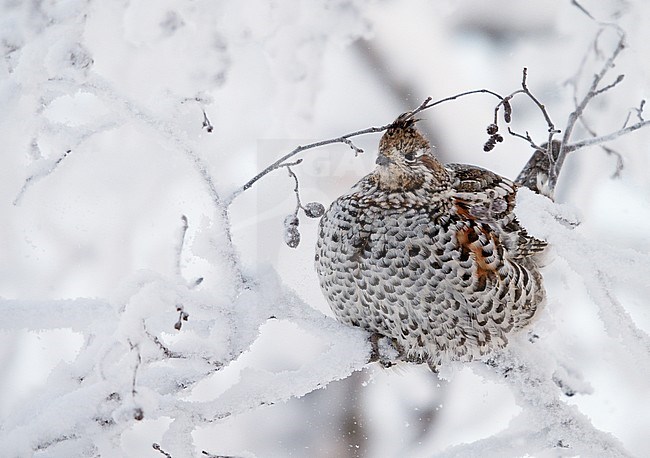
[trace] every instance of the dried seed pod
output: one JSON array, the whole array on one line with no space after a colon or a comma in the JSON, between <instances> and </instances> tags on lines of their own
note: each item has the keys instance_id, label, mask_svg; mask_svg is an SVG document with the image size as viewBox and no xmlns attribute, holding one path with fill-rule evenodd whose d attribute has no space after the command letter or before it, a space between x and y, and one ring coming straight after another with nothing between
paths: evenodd
<instances>
[{"instance_id":1,"label":"dried seed pod","mask_svg":"<svg viewBox=\"0 0 650 458\"><path fill-rule=\"evenodd\" d=\"M133 410L133 417L136 421L140 421L144 419L144 412L142 408L138 407Z\"/></svg>"},{"instance_id":2,"label":"dried seed pod","mask_svg":"<svg viewBox=\"0 0 650 458\"><path fill-rule=\"evenodd\" d=\"M291 248L295 248L299 245L300 241L300 234L297 226L293 225L288 225L290 226L286 226L284 236L286 244Z\"/></svg>"},{"instance_id":3,"label":"dried seed pod","mask_svg":"<svg viewBox=\"0 0 650 458\"><path fill-rule=\"evenodd\" d=\"M503 102L504 112L504 119L506 123L510 123L511 121L512 111L512 107L508 100L504 100Z\"/></svg>"},{"instance_id":4,"label":"dried seed pod","mask_svg":"<svg viewBox=\"0 0 650 458\"><path fill-rule=\"evenodd\" d=\"M311 218L317 218L323 215L325 210L324 206L318 202L310 202L305 205L303 209L306 215Z\"/></svg>"},{"instance_id":5,"label":"dried seed pod","mask_svg":"<svg viewBox=\"0 0 650 458\"><path fill-rule=\"evenodd\" d=\"M492 150L495 146L495 144L491 137L484 145L483 150L486 152L488 152Z\"/></svg>"},{"instance_id":6,"label":"dried seed pod","mask_svg":"<svg viewBox=\"0 0 650 458\"><path fill-rule=\"evenodd\" d=\"M493 123L491 124L489 124L487 128L487 133L490 135L496 134L498 131L498 125Z\"/></svg>"},{"instance_id":7,"label":"dried seed pod","mask_svg":"<svg viewBox=\"0 0 650 458\"><path fill-rule=\"evenodd\" d=\"M504 139L503 138L500 134L495 134L490 138L497 142L503 142Z\"/></svg>"},{"instance_id":8,"label":"dried seed pod","mask_svg":"<svg viewBox=\"0 0 650 458\"><path fill-rule=\"evenodd\" d=\"M292 226L296 227L299 226L299 221L298 217L294 214L291 214L286 216L284 220L284 224L285 228L291 227Z\"/></svg>"}]
</instances>

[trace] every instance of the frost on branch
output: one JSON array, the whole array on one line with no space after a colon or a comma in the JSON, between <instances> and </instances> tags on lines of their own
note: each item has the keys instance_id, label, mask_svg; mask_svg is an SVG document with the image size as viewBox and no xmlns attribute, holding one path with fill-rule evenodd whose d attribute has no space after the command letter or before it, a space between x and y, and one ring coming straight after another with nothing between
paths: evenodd
<instances>
[{"instance_id":1,"label":"frost on branch","mask_svg":"<svg viewBox=\"0 0 650 458\"><path fill-rule=\"evenodd\" d=\"M247 265L240 252L251 240L243 240L229 221L237 199L272 171L288 172L287 194L292 201L279 217L277 245L284 249L281 222L286 215L285 241L300 257L309 237L309 219L321 217L325 207L319 202L302 203L300 184L310 184L301 164L316 147L338 144L351 162L363 153L358 137L384 132L383 124L296 147L266 168L251 170L245 154L255 139L267 135L294 135L312 115L323 69L316 59L328 55L332 32L338 47L364 34L363 2L315 2L316 19L296 27L292 21L306 13L290 1L271 10L257 1L258 10L277 15L274 22L260 21L224 1L210 7L99 2L10 2L3 6L2 23L0 96L6 116L0 121L7 158L18 158L2 185L10 213L3 228L6 284L25 281L24 294L44 277L37 273L14 281L26 254L11 254L14 240L34 245L38 268L51 268L58 283L65 283L66 262L84 267L99 255L74 232L51 222L53 212L75 210L91 188L91 181L115 165L112 188L102 190L106 200L90 200L89 213L103 217L98 239L122 235L116 257L127 257L121 243L156 239L155 251L172 253L149 272L117 268L120 277L100 299L1 300L3 337L27 330L32 337L44 330L66 329L82 342L71 359L56 366L42 386L19 404L3 408L0 449L9 456L136 456L127 439L159 424L158 434L145 448L171 456L221 456L226 450L201 451L195 447L196 431L245 413L302 396L367 366L371 348L363 331L347 328L317 312L283 283L271 268ZM620 442L591 423L581 408L568 405L564 398L597 391L591 378L580 372L560 342L569 341L572 333L553 339L548 321L537 335L488 362L470 366L484 378L509 387L522 411L501 434L445 452L451 456L484 453L495 455L552 454L626 456ZM629 82L611 71L626 46L622 33L612 49L599 42L592 49L599 60L592 80L590 65L578 72L590 82L586 92L575 85L575 102L567 124L535 92L544 76L537 70L512 73L522 84L506 94L481 88L438 100L427 99L414 110L424 116L443 103L489 96L495 103L480 127L481 139L496 158L513 135L534 149L534 160L518 182L547 195L560 175L562 156L594 144L625 159L627 150L615 151L605 143L646 126L643 101L629 99L630 117L611 121L612 131L599 132L592 124L594 116L610 121L610 112L592 108ZM630 315L619 296L623 288L647 289L647 260L641 252L595 242L570 210L523 189L519 196L519 217L532 234L549 242L556 257L547 270L588 292L609 340L608 352L647 380L650 339ZM278 322L315 341L314 349L289 368L240 367ZM118 188L129 181L144 182L168 161L175 175L162 177L141 207L129 207L132 196ZM163 201L173 215L146 222L147 228L170 227L168 233L128 238L155 199ZM512 130L521 118L521 102L536 106L544 135ZM76 288L112 270L108 267L57 289L57 298L77 293ZM45 240L32 237L37 226L53 225L47 237L66 254L56 258ZM300 114L275 123L288 126L286 131L263 130L283 108ZM549 313L573 307L572 300L555 293L548 305ZM50 210L41 220L35 217L12 232L13 217ZM380 346L378 359L387 367L396 358L388 345ZM250 86L261 62L271 68L267 79ZM223 169L253 176L238 188ZM188 183L173 180L181 175L196 185L182 199L175 194ZM359 116L345 125L366 126L371 122ZM136 181L128 173L132 166L141 167ZM344 102L335 108L343 113L349 108ZM264 49L245 47L249 40ZM442 374L454 380L453 368ZM115 208L101 204L115 199Z\"/></svg>"},{"instance_id":2,"label":"frost on branch","mask_svg":"<svg viewBox=\"0 0 650 458\"><path fill-rule=\"evenodd\" d=\"M99 447L100 436L117 442L114 446L104 445L100 449L105 454L118 454L120 435L138 421L171 418L173 422L160 445L175 456L191 456L192 439L188 434L195 428L265 405L271 405L312 391L362 368L368 359L369 347L361 331L344 327L310 308L280 284L271 270L262 275L233 302L224 297L220 302L206 293L191 289L175 280L161 277L152 273L133 278L111 303L87 300L36 302L2 301L3 308L12 318L3 329L39 329L64 326L85 334L85 340L74 363L60 365L50 376L45 388L4 423L0 439L3 451L10 456L29 455L33 450L45 449L54 454L64 451L80 457ZM321 342L319 354L295 370L278 372L256 369L244 370L238 383L213 399L192 400L193 389L202 381L208 381L249 348L259 335L260 327L271 319L291 321ZM178 303L183 305L191 317L180 330L174 330ZM37 321L30 318L35 309L39 311ZM247 310L246 319L241 319L240 310Z\"/></svg>"}]
</instances>

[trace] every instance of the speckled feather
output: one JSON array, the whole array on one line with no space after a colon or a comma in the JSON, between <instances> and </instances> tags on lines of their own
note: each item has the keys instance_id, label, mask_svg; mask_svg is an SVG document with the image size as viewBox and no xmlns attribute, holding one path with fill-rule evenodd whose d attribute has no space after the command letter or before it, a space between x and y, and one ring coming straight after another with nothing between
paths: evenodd
<instances>
[{"instance_id":1,"label":"speckled feather","mask_svg":"<svg viewBox=\"0 0 650 458\"><path fill-rule=\"evenodd\" d=\"M444 166L432 155L429 143L417 130L411 115L407 113L400 116L381 139L376 169L357 183L349 193L337 199L321 219L315 260L322 290L338 320L390 338L401 352L401 359L436 366L447 360L471 360L507 344L509 335L530 323L546 297L536 259L546 244L529 236L514 217L516 184L490 171L469 165L451 164Z\"/></svg>"}]
</instances>

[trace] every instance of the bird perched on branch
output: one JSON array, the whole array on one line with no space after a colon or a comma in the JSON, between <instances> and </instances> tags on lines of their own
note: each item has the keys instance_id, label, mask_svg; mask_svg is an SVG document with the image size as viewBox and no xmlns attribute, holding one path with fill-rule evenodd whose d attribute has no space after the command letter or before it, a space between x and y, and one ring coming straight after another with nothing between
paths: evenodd
<instances>
[{"instance_id":1,"label":"bird perched on branch","mask_svg":"<svg viewBox=\"0 0 650 458\"><path fill-rule=\"evenodd\" d=\"M546 244L528 235L513 214L517 184L485 169L461 164L441 164L433 155L428 141L417 129L413 113L399 115L381 138L375 170L361 180L346 194L335 200L320 221L315 263L322 290L338 320L346 324L360 327L374 334L375 352L378 337L387 337L398 352L400 360L428 364L434 371L443 361L456 360L469 361L508 344L508 336L529 324L546 298L538 267L539 257Z\"/></svg>"}]
</instances>

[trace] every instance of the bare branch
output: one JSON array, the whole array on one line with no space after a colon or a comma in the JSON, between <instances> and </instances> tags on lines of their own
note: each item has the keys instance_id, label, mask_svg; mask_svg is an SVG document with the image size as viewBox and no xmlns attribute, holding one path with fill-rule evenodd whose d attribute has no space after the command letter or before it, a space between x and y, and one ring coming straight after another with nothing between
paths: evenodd
<instances>
[{"instance_id":1,"label":"bare branch","mask_svg":"<svg viewBox=\"0 0 650 458\"><path fill-rule=\"evenodd\" d=\"M631 108L633 109L631 110L636 112L637 119L638 119L640 123L645 121L643 114L644 109L646 101L645 99L642 99L640 103L638 108ZM627 123L629 120L629 114L631 113L628 113L628 118L626 118L626 122L624 123L623 128L627 127Z\"/></svg>"},{"instance_id":2,"label":"bare branch","mask_svg":"<svg viewBox=\"0 0 650 458\"><path fill-rule=\"evenodd\" d=\"M556 133L559 133L560 131L555 129L554 123L552 121L546 109L545 105L540 102L529 90L527 84L527 68L524 68L522 73L522 88L524 93L535 103L542 113L546 121L548 126L549 138L549 144L552 140L552 136Z\"/></svg>"},{"instance_id":3,"label":"bare branch","mask_svg":"<svg viewBox=\"0 0 650 458\"><path fill-rule=\"evenodd\" d=\"M611 176L612 179L620 178L623 170L624 166L623 156L617 151L611 148L604 145L599 145L608 155L613 156L616 160L616 166L614 171Z\"/></svg>"},{"instance_id":4,"label":"bare branch","mask_svg":"<svg viewBox=\"0 0 650 458\"><path fill-rule=\"evenodd\" d=\"M555 187L559 173L569 151L569 146L573 147L572 151L576 149L578 144L569 145L570 138L577 122L582 115L589 102L597 95L603 92L598 89L598 87L609 70L614 66L614 62L620 53L625 47L625 34L620 28L616 28L619 35L618 43L608 59L606 60L601 69L594 77L590 87L586 94L573 112L569 116L562 140L560 150L557 159L551 162L551 168L549 176L549 183L552 189ZM580 142L581 147L591 144L601 143L610 139L606 139L595 141L598 139L592 139L586 143ZM623 129L614 138L623 134L628 129ZM635 130L643 126L639 126L632 130ZM618 83L615 82L609 89ZM605 137L599 137L600 140Z\"/></svg>"},{"instance_id":5,"label":"bare branch","mask_svg":"<svg viewBox=\"0 0 650 458\"><path fill-rule=\"evenodd\" d=\"M427 97L416 109L411 112L411 113L413 116L422 111L428 108L427 105L432 99L431 97Z\"/></svg>"},{"instance_id":6,"label":"bare branch","mask_svg":"<svg viewBox=\"0 0 650 458\"><path fill-rule=\"evenodd\" d=\"M540 102L530 91L527 84L527 68L524 68L522 74L522 81L521 83L523 92L532 100L542 113L546 121L548 128L548 135L546 153L550 163L553 164L554 160L552 148L554 135L561 132L556 129L546 109L545 105ZM529 143L534 144L527 132L526 135Z\"/></svg>"},{"instance_id":7,"label":"bare branch","mask_svg":"<svg viewBox=\"0 0 650 458\"><path fill-rule=\"evenodd\" d=\"M595 20L595 19L588 10L586 10L583 6L579 4L577 0L572 0L571 3L572 5L576 6L579 10L590 18L590 19Z\"/></svg>"},{"instance_id":8,"label":"bare branch","mask_svg":"<svg viewBox=\"0 0 650 458\"><path fill-rule=\"evenodd\" d=\"M428 109L437 105L463 97L470 95L477 94L489 94L503 101L504 97L497 93L493 91L485 89L479 89L475 90L468 91L444 98L431 103L422 104L417 110L418 112L423 110Z\"/></svg>"},{"instance_id":9,"label":"bare branch","mask_svg":"<svg viewBox=\"0 0 650 458\"><path fill-rule=\"evenodd\" d=\"M619 178L624 167L622 154L613 149L604 145L600 145L600 148L604 150L608 155L615 157L616 161L616 167L614 173L610 176L613 178ZM597 133L588 125L586 121L583 116L580 120L583 126L592 137L598 137ZM630 114L628 112L628 120ZM625 123L627 125L627 119Z\"/></svg>"},{"instance_id":10,"label":"bare branch","mask_svg":"<svg viewBox=\"0 0 650 458\"><path fill-rule=\"evenodd\" d=\"M293 190L296 197L296 207L294 212L294 216L297 216L299 210L302 206L299 191L299 181L297 175L293 171L289 165L286 165L289 175L294 179L295 185ZM303 160L299 160L293 164L299 164Z\"/></svg>"},{"instance_id":11,"label":"bare branch","mask_svg":"<svg viewBox=\"0 0 650 458\"><path fill-rule=\"evenodd\" d=\"M548 138L546 143L547 147L543 148L537 145L532 139L528 132L524 135L514 132L509 126L508 131L510 135L520 138L526 141L536 150L541 151L545 151L550 158L552 154L550 145L552 144L554 135L560 132L555 126L544 104L539 101L530 90L527 83L527 68L523 68L521 84L521 88L504 97L495 107L493 124L488 127L488 133L495 133L498 129L498 113L502 106L504 111L503 115L505 123L511 123L512 111L511 100L519 94L524 94L534 103L543 115L548 127ZM484 151L489 151L495 146L495 136L493 135L484 146ZM503 139L496 137L497 142Z\"/></svg>"},{"instance_id":12,"label":"bare branch","mask_svg":"<svg viewBox=\"0 0 650 458\"><path fill-rule=\"evenodd\" d=\"M344 138L343 141L343 143L347 144L350 148L354 150L355 154L355 156L358 156L360 154L364 153L364 150L358 147L348 138Z\"/></svg>"},{"instance_id":13,"label":"bare branch","mask_svg":"<svg viewBox=\"0 0 650 458\"><path fill-rule=\"evenodd\" d=\"M619 137L644 127L650 124L650 119L627 127L618 131L605 135L589 139L587 139L563 146L565 154L581 149L588 146L598 145L607 142L611 141Z\"/></svg>"},{"instance_id":14,"label":"bare branch","mask_svg":"<svg viewBox=\"0 0 650 458\"><path fill-rule=\"evenodd\" d=\"M224 203L227 208L237 196L251 187L262 178L269 173L277 169L285 166L285 162L296 155L306 150L328 145L338 143L343 143L351 145L351 141L348 139L358 136L371 133L383 132L389 128L391 124L379 127L372 127L353 132L342 136L326 140L320 141L297 147L277 160L259 173L245 184L230 195ZM358 153L359 148L353 147L354 151Z\"/></svg>"},{"instance_id":15,"label":"bare branch","mask_svg":"<svg viewBox=\"0 0 650 458\"><path fill-rule=\"evenodd\" d=\"M594 97L611 89L618 84L623 81L624 78L624 74L620 74L613 83L610 84L594 92L593 97Z\"/></svg>"},{"instance_id":16,"label":"bare branch","mask_svg":"<svg viewBox=\"0 0 650 458\"><path fill-rule=\"evenodd\" d=\"M224 202L226 209L242 193L251 187L258 181L269 173L284 166L286 161L306 150L337 143L344 143L351 147L357 155L363 151L363 150L355 146L350 139L359 136L367 134L383 132L393 125L392 123L377 127L371 127L326 140L320 141L297 147L274 162L259 173L242 186L233 192ZM497 93L486 89L479 89L477 90L467 91L456 95L438 100L434 102L430 102L431 98L427 98L423 103L410 113L415 114L445 102L451 101L468 95L484 93L492 95L503 101L503 97Z\"/></svg>"},{"instance_id":17,"label":"bare branch","mask_svg":"<svg viewBox=\"0 0 650 458\"><path fill-rule=\"evenodd\" d=\"M526 131L524 135L514 132L509 126L508 129L509 134L515 137L520 138L528 142L533 149L542 151L546 149L541 147L537 145L532 139L528 131Z\"/></svg>"}]
</instances>

